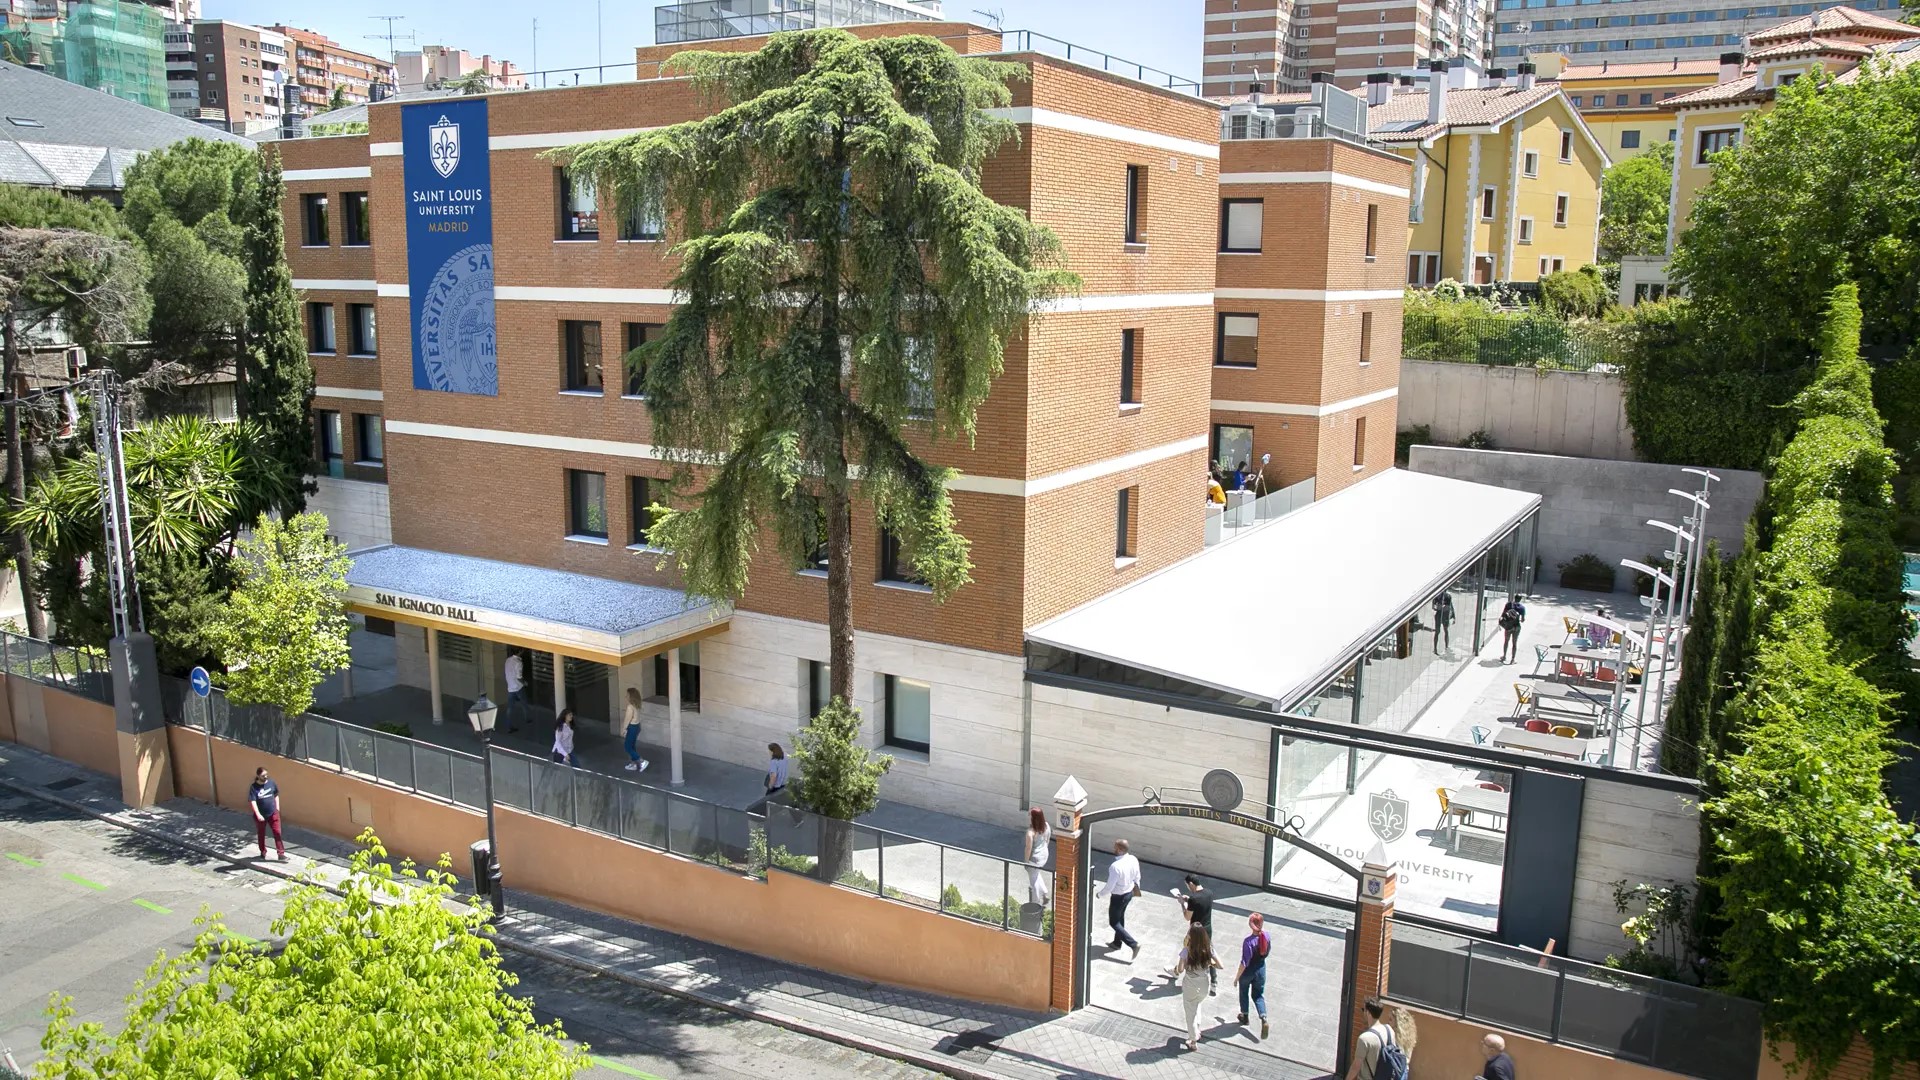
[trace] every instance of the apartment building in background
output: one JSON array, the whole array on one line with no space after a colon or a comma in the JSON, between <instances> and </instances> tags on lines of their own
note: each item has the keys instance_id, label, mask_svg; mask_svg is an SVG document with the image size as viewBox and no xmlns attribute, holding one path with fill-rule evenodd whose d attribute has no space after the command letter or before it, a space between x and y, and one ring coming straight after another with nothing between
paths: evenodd
<instances>
[{"instance_id":1,"label":"apartment building in background","mask_svg":"<svg viewBox=\"0 0 1920 1080\"><path fill-rule=\"evenodd\" d=\"M242 135L274 134L280 128L288 78L288 40L278 31L226 20L205 19L169 27L167 34L168 104L170 112Z\"/></svg>"},{"instance_id":2,"label":"apartment building in background","mask_svg":"<svg viewBox=\"0 0 1920 1080\"><path fill-rule=\"evenodd\" d=\"M490 54L474 55L464 50L441 45L426 45L417 50L397 52L393 58L398 93L410 93L433 89L478 72L486 74L490 89L525 89L527 85L524 73L509 60L493 58Z\"/></svg>"},{"instance_id":3,"label":"apartment building in background","mask_svg":"<svg viewBox=\"0 0 1920 1080\"><path fill-rule=\"evenodd\" d=\"M130 0L86 0L70 3L41 3L36 0L10 0L0 24L0 59L153 108L168 109L168 73L165 61L167 18L164 6L147 5Z\"/></svg>"},{"instance_id":4,"label":"apartment building in background","mask_svg":"<svg viewBox=\"0 0 1920 1080\"><path fill-rule=\"evenodd\" d=\"M1511 66L1526 57L1549 52L1562 52L1583 66L1605 59L1634 63L1679 60L1715 60L1721 53L1744 49L1748 36L1787 19L1841 6L1836 0L1789 4L1717 4L1707 0L1608 0L1600 4L1579 4L1564 0L1549 5L1539 0L1497 0L1494 62ZM1865 0L1845 6L1899 20L1903 8L1900 0Z\"/></svg>"},{"instance_id":5,"label":"apartment building in background","mask_svg":"<svg viewBox=\"0 0 1920 1080\"><path fill-rule=\"evenodd\" d=\"M845 27L918 21L935 23L942 18L941 0L694 0L682 3L660 4L655 7L655 43L665 45L728 38L756 37L777 32L829 26Z\"/></svg>"},{"instance_id":6,"label":"apartment building in background","mask_svg":"<svg viewBox=\"0 0 1920 1080\"><path fill-rule=\"evenodd\" d=\"M1615 163L1677 139L1678 119L1672 100L1718 81L1719 67L1716 59L1686 60L1675 58L1647 62L1603 60L1596 64L1568 65L1564 56L1551 54L1532 57L1541 68L1541 77L1558 81L1572 106L1577 110Z\"/></svg>"},{"instance_id":7,"label":"apartment building in background","mask_svg":"<svg viewBox=\"0 0 1920 1080\"><path fill-rule=\"evenodd\" d=\"M286 47L294 56L288 72L289 91L286 106L304 117L327 110L338 88L348 104L359 104L385 97L396 82L393 63L375 56L346 48L317 32L275 24L270 30L284 37Z\"/></svg>"},{"instance_id":8,"label":"apartment building in background","mask_svg":"<svg viewBox=\"0 0 1920 1080\"><path fill-rule=\"evenodd\" d=\"M1214 97L1243 93L1254 80L1276 93L1306 92L1314 74L1330 74L1339 86L1356 89L1370 73L1416 74L1432 59L1448 59L1460 68L1484 69L1493 48L1492 0L1328 0L1319 4L1290 0L1205 0L1202 69L1203 94Z\"/></svg>"},{"instance_id":9,"label":"apartment building in background","mask_svg":"<svg viewBox=\"0 0 1920 1080\"><path fill-rule=\"evenodd\" d=\"M1030 67L1008 111L1021 133L986 165L985 189L1056 231L1083 289L1043 309L1013 341L970 443L909 435L935 461L959 471L951 489L959 530L970 539L974 581L938 605L866 505L855 505L856 698L873 744L896 759L883 785L887 798L985 820L1015 820L1086 753L1109 753L1087 713L1035 701L1023 676L1027 630L1174 565L1239 542L1210 546L1207 463L1220 454L1270 455L1266 488L1313 480L1322 497L1392 469L1395 404L1408 163L1354 138L1222 138L1222 109L1213 102L1036 53L1003 53L997 32L963 24L918 22L856 29L859 34L934 32L965 53L994 53ZM769 741L786 743L821 703L827 653L823 572L788 565L763 544L745 596L733 607L686 608L672 566L648 544L649 505L669 496L644 397L622 367L626 351L656 333L671 313L673 264L660 230L605 203L543 153L587 140L694 118L706 107L686 80L652 77L671 44L637 50L637 81L457 99L486 113L487 139L462 121L461 156L486 155L493 240L493 394L420 389L411 321L408 142L442 120L437 102L382 101L369 107L370 134L286 141L288 252L319 384L314 407L318 508L357 555L349 599L370 630L394 634L400 682L452 696L498 693L505 649L530 649L536 695L577 708L583 723L618 723L623 688L643 691L647 729L692 753L757 766ZM489 605L578 589L613 614L671 599L666 621L588 632L585 614L490 615Z\"/></svg>"}]
</instances>

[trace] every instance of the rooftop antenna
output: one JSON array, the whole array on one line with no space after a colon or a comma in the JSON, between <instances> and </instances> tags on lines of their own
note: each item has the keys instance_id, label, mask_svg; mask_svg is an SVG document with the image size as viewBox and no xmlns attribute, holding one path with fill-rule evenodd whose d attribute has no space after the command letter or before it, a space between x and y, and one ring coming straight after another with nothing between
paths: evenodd
<instances>
[{"instance_id":1,"label":"rooftop antenna","mask_svg":"<svg viewBox=\"0 0 1920 1080\"><path fill-rule=\"evenodd\" d=\"M995 31L1002 30L1004 21L1004 9L996 8L992 9L973 9L974 13L983 16Z\"/></svg>"},{"instance_id":2,"label":"rooftop antenna","mask_svg":"<svg viewBox=\"0 0 1920 1080\"><path fill-rule=\"evenodd\" d=\"M387 27L385 32L365 35L368 39L387 41L390 63L396 59L395 47L396 41L404 41L408 43L417 43L417 37L414 33L398 34L394 27L397 22L404 20L407 16L371 16L374 21L384 21Z\"/></svg>"}]
</instances>

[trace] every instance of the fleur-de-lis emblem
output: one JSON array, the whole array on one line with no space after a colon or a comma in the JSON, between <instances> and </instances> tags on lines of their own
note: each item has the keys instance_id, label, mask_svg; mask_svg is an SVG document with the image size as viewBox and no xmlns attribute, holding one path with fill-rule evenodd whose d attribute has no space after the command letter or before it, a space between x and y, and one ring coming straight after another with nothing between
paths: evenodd
<instances>
[{"instance_id":1,"label":"fleur-de-lis emblem","mask_svg":"<svg viewBox=\"0 0 1920 1080\"><path fill-rule=\"evenodd\" d=\"M429 130L429 159L436 172L444 178L449 178L457 168L461 158L460 124L449 120L443 115Z\"/></svg>"},{"instance_id":2,"label":"fleur-de-lis emblem","mask_svg":"<svg viewBox=\"0 0 1920 1080\"><path fill-rule=\"evenodd\" d=\"M1406 832L1410 807L1407 801L1397 796L1391 789L1369 795L1368 812L1368 821L1370 829L1382 842L1391 843L1402 837Z\"/></svg>"}]
</instances>

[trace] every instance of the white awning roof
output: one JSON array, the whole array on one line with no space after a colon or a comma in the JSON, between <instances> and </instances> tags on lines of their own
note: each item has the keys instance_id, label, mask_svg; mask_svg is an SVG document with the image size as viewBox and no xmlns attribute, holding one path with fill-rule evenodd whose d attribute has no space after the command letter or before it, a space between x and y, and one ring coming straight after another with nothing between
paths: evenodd
<instances>
[{"instance_id":1,"label":"white awning roof","mask_svg":"<svg viewBox=\"0 0 1920 1080\"><path fill-rule=\"evenodd\" d=\"M397 546L383 546L350 553L353 564L347 574L349 606L362 613L444 629L476 637L554 650L564 654L618 665L624 659L646 655L725 628L731 606L690 597L681 590L606 579L547 568Z\"/></svg>"},{"instance_id":2,"label":"white awning roof","mask_svg":"<svg viewBox=\"0 0 1920 1080\"><path fill-rule=\"evenodd\" d=\"M1393 469L1027 631L1031 641L1288 708L1342 668L1541 503L1537 494Z\"/></svg>"}]
</instances>

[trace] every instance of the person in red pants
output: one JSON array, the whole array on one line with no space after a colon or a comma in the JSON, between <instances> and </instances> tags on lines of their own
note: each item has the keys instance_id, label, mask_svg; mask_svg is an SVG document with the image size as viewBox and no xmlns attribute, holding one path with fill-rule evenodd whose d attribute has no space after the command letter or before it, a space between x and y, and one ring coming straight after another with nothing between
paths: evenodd
<instances>
[{"instance_id":1,"label":"person in red pants","mask_svg":"<svg viewBox=\"0 0 1920 1080\"><path fill-rule=\"evenodd\" d=\"M273 836L279 861L284 862L288 861L283 839L280 815L280 795L276 784L269 776L266 767L257 768L255 779L249 790L249 803L256 820L256 830L261 859L266 859L266 837L269 829Z\"/></svg>"}]
</instances>

